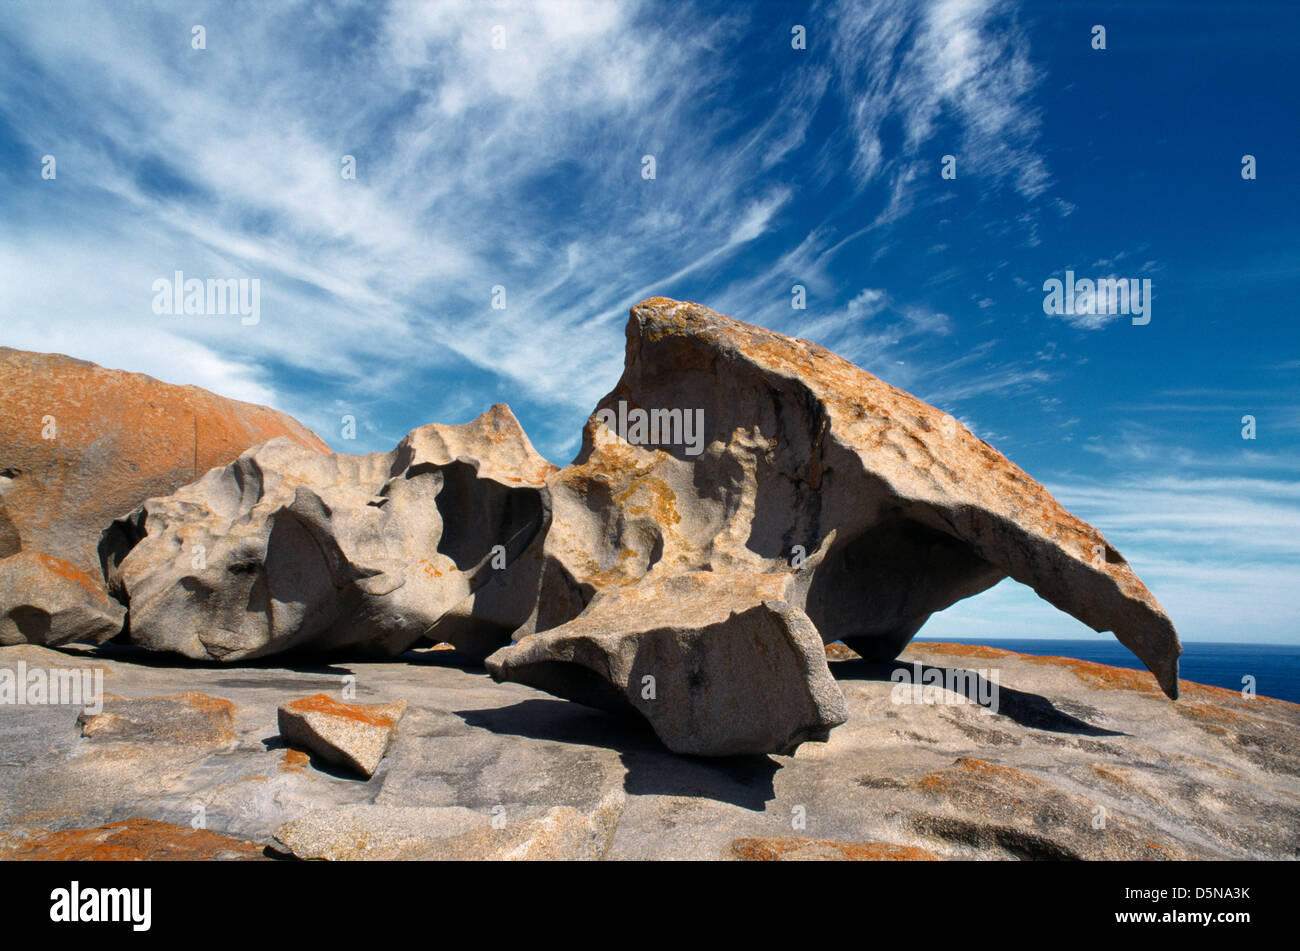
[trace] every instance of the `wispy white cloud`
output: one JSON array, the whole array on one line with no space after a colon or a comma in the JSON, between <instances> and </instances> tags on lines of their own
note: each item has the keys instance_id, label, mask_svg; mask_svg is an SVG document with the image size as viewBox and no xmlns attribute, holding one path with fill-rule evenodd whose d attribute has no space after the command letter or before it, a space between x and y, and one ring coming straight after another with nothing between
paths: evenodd
<instances>
[{"instance_id":1,"label":"wispy white cloud","mask_svg":"<svg viewBox=\"0 0 1300 951\"><path fill-rule=\"evenodd\" d=\"M727 18L650 20L638 4L410 2L210 11L206 51L189 49L190 27L162 4L115 8L78 4L76 31L35 5L18 5L0 33L29 57L31 72L9 74L0 103L33 150L58 152L60 179L24 197L47 214L39 253L9 231L7 268L22 275L39 320L6 313L7 343L50 341L57 332L35 332L61 319L75 355L142 368L159 364L222 392L280 400L267 364L330 377L358 398L374 398L379 387L399 388L454 362L479 369L482 400L500 398L492 379L508 379L518 398L565 405L566 431L616 379L622 356L621 320L592 329L593 315L625 312L638 279L648 295L665 281L711 266L767 232L792 196L789 187L752 188L757 177L801 144L807 120L796 120L778 137L729 138L713 127L709 98L724 95L731 73L711 55L715 36L733 26ZM164 325L147 310L152 279L179 268L192 275L261 277L264 322L244 333L179 319ZM827 85L825 70L813 70L791 95L812 107ZM74 329L88 319L113 327L129 348ZM640 176L644 153L659 163L654 181ZM343 155L356 158L356 180L339 175ZM490 306L495 285L506 287L506 309ZM333 38L334 46L313 50L313 36Z\"/></svg>"},{"instance_id":2,"label":"wispy white cloud","mask_svg":"<svg viewBox=\"0 0 1300 951\"><path fill-rule=\"evenodd\" d=\"M8 70L0 106L33 152L58 152L60 180L13 195L4 267L24 277L28 309L5 314L8 343L37 345L60 334L75 355L191 379L224 393L267 399L304 416L325 416L311 381L330 379L333 402L377 406L392 391L429 390L424 418L454 410L450 395L421 381L458 365L476 370L455 392L563 406L542 441L563 439L620 372L622 316L636 299L706 278L774 230L803 194L838 174L833 146L809 143L809 128L833 91L852 122L855 170L864 186L879 172L888 176L882 221L907 214L915 157L950 112L965 144L964 167L1024 185L998 164L996 142L1032 139L1034 123L1022 100L1033 81L1018 32L994 43L1001 3L880 4L825 3L815 12L833 55L792 68L778 98L739 125L726 104L739 94L736 65L715 54L724 36L744 25L744 12L705 18L689 10L584 0L548 3L399 2L208 11L206 51L190 49L190 24L161 2L111 8L73 3L78 30L36 4L14 4L0 37L25 58ZM152 279L180 268L193 275L261 278L264 321L246 330L182 319L163 324L145 309ZM825 301L846 291L826 265L844 240L817 223L763 277L718 296L740 317L781 326L794 279ZM852 336L847 322L877 317L859 299L822 327L821 337L864 358L949 333L950 317L920 301L909 302L877 336ZM897 156L879 146L882 122L902 118L907 144ZM339 175L344 154L356 157L356 180ZM656 177L642 178L642 155L655 156ZM506 288L506 309L490 306L495 285ZM114 331L79 331L88 318ZM798 153L798 175L778 171Z\"/></svg>"},{"instance_id":3,"label":"wispy white cloud","mask_svg":"<svg viewBox=\"0 0 1300 951\"><path fill-rule=\"evenodd\" d=\"M924 5L896 0L872 3L837 3L824 8L834 23L832 48L845 98L851 102L850 121L856 140L851 165L863 186L883 175L890 178L890 199L880 221L896 220L912 199L912 182L922 164L938 172L940 154L958 155L960 174L982 175L994 182L1007 181L1026 198L1038 198L1050 185L1050 173L1035 146L1040 122L1029 97L1042 76L1030 59L1025 33L1016 23L1013 5L999 0L946 0ZM935 139L944 117L957 123L957 137L936 151ZM901 143L890 143L890 122L902 123Z\"/></svg>"}]
</instances>

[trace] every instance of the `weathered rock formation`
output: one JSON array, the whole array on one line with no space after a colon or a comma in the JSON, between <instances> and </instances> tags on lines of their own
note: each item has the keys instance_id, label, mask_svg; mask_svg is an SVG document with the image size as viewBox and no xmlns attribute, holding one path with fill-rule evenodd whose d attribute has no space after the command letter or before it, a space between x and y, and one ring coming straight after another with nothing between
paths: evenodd
<instances>
[{"instance_id":1,"label":"weathered rock formation","mask_svg":"<svg viewBox=\"0 0 1300 951\"><path fill-rule=\"evenodd\" d=\"M1176 697L1179 645L1172 623L1123 558L1098 531L1065 511L1044 488L950 417L815 345L732 320L699 305L655 297L631 309L624 375L588 420L578 459L561 471L539 457L504 404L463 426L429 425L411 432L393 452L358 456L322 453L286 438L272 439L168 496L151 499L104 531L99 554L110 591L128 607L130 641L143 647L229 663L288 651L400 653L423 639L450 642L501 681L522 682L589 705L639 712L674 751L713 755L787 751L844 721L844 706L819 645L840 641L871 661L893 659L933 613L1011 576L1098 631L1113 631Z\"/></svg>"},{"instance_id":2,"label":"weathered rock formation","mask_svg":"<svg viewBox=\"0 0 1300 951\"><path fill-rule=\"evenodd\" d=\"M673 749L716 752L782 749L836 715L813 683L824 676L824 657L806 671L805 697L819 696L815 715L761 728L745 720L766 702L756 691L742 709L733 705L746 688L731 683L713 659L727 640L794 644L793 635L754 634L758 601L737 584L734 615L717 615L684 592L665 598L670 579L699 572L716 574L717 584L700 584L712 599L736 575L770 577L783 606L765 608L793 629L809 618L825 643L841 640L868 659L893 659L931 615L1010 576L1098 631L1111 631L1147 665L1169 697L1176 697L1179 645L1172 623L1123 558L1097 530L1066 512L1043 487L950 417L816 345L736 321L694 304L654 297L631 309L624 376L589 418L577 460L547 480L552 508L535 611L510 645L488 659L493 677L527 683L572 699L609 705L616 693L647 716ZM639 701L636 657L655 657L661 677L689 683L689 714L675 713L692 741ZM648 607L664 597L682 623L675 627ZM665 675L667 652L638 641L675 643L674 674ZM731 675L742 682L755 668L742 663ZM767 667L797 677L798 663ZM704 427L688 441L684 423ZM698 740L701 720L708 720L707 741Z\"/></svg>"},{"instance_id":3,"label":"weathered rock formation","mask_svg":"<svg viewBox=\"0 0 1300 951\"><path fill-rule=\"evenodd\" d=\"M547 517L543 480L554 468L536 453L507 407L500 404L466 425L428 425L410 432L392 452L357 455L319 453L282 438L269 441L167 497L152 499L105 531L100 549L110 590L129 607L130 641L146 648L229 662L299 649L317 653L346 648L396 655L424 637L450 641L469 656L482 657L503 643L532 610L539 559L533 549Z\"/></svg>"},{"instance_id":4,"label":"weathered rock formation","mask_svg":"<svg viewBox=\"0 0 1300 951\"><path fill-rule=\"evenodd\" d=\"M113 370L61 355L36 353L0 347L0 522L0 558L27 550L41 551L71 563L84 573L99 576L97 549L100 533L113 519L130 512L148 498L168 494L261 442L281 435L304 447L327 453L330 449L317 435L284 413L262 406L224 398L196 387L166 384L142 374Z\"/></svg>"},{"instance_id":5,"label":"weathered rock formation","mask_svg":"<svg viewBox=\"0 0 1300 951\"><path fill-rule=\"evenodd\" d=\"M144 375L107 369L69 357L0 348L0 562L0 643L29 635L35 643L56 644L72 640L101 641L121 631L121 608L104 597L97 547L102 531L112 520L133 510L149 497L169 494L214 466L226 464L248 448L278 435L325 453L329 448L311 431L282 412L221 397L196 387L168 385ZM10 560L19 553L39 553L53 557L45 563L32 558Z\"/></svg>"}]
</instances>

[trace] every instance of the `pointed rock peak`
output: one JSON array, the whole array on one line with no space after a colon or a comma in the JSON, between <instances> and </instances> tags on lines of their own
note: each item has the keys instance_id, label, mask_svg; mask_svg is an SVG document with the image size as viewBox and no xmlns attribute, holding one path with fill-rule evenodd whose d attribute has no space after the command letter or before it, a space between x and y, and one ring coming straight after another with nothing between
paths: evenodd
<instances>
[{"instance_id":1,"label":"pointed rock peak","mask_svg":"<svg viewBox=\"0 0 1300 951\"><path fill-rule=\"evenodd\" d=\"M499 402L468 423L453 425L430 423L412 430L396 448L394 467L403 469L416 464L446 465L458 459L473 459L480 476L518 484L539 485L558 468L538 453L508 405Z\"/></svg>"}]
</instances>

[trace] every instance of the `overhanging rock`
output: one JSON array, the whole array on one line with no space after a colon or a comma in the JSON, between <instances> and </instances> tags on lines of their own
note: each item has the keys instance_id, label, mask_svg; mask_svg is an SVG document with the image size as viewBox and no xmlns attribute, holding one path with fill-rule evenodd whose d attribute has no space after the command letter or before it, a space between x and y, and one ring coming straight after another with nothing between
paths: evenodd
<instances>
[{"instance_id":1,"label":"overhanging rock","mask_svg":"<svg viewBox=\"0 0 1300 951\"><path fill-rule=\"evenodd\" d=\"M552 507L533 615L487 666L497 679L518 679L586 703L636 691L621 660L642 653L626 639L665 637L659 616L638 626L634 604L648 609L668 592L694 647L681 653L683 662L712 653L700 639L732 636L738 624L697 624L697 595L671 581L684 574L780 578L782 604L812 621L825 643L841 640L869 659L893 659L931 615L1010 576L1097 631L1110 631L1144 662L1170 697L1177 697L1179 644L1172 622L1126 562L1096 529L1067 512L1041 485L950 417L815 344L742 323L695 304L654 297L631 309L624 375L589 418L577 460L546 479ZM639 707L673 749L695 751L683 734L663 729L664 714ZM768 730L769 751L782 750L801 730L793 721L788 731ZM725 738L704 743L711 752L753 751L749 737L730 749ZM741 617L757 603L738 585L736 607ZM702 416L703 432L688 441L683 422ZM712 600L727 586L698 581ZM578 665L589 673L567 675L563 666Z\"/></svg>"}]
</instances>

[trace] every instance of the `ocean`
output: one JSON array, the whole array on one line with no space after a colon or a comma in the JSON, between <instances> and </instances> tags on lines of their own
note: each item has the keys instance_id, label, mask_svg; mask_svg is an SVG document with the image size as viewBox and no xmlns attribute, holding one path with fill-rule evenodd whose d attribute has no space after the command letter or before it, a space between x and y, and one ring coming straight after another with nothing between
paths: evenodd
<instances>
[{"instance_id":1,"label":"ocean","mask_svg":"<svg viewBox=\"0 0 1300 951\"><path fill-rule=\"evenodd\" d=\"M1240 691L1243 685L1242 678L1248 675L1255 677L1255 690L1258 695L1300 703L1300 646L1291 645L1185 642L1180 660L1180 679ZM1109 635L1099 635L1095 640L1057 639L986 639L965 641L1027 654L1064 656L1114 666L1144 670L1144 666L1130 651ZM954 638L917 638L917 640L942 640L957 642Z\"/></svg>"}]
</instances>

